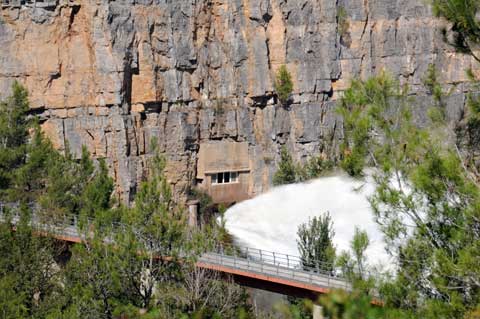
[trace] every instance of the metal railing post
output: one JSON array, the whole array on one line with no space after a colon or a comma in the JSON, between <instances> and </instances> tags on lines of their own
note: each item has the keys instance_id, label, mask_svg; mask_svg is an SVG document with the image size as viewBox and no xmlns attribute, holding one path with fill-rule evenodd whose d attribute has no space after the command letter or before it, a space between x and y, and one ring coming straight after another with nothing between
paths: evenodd
<instances>
[{"instance_id":1,"label":"metal railing post","mask_svg":"<svg viewBox=\"0 0 480 319\"><path fill-rule=\"evenodd\" d=\"M227 265L232 266L232 257L233 259L233 267L241 269L247 269L252 271L265 273L280 276L280 268L282 268L281 275L287 278L291 275L290 279L321 286L326 285L331 288L342 287L347 290L352 290L350 282L337 274L331 264L323 263L317 260L313 261L313 264L305 265L299 257L281 253L246 247L239 246L230 251L231 247L218 244L213 247L212 252L219 252L206 258L213 262L218 262L222 265ZM81 238L86 236L78 230L79 223L83 223L84 219L79 219L78 215L66 215L60 216L49 223L38 217L39 215L32 213L31 224L38 224L39 229L48 232L77 236ZM111 224L114 234L121 231L126 232L127 226L119 221ZM18 224L20 217L19 211L13 207L13 224ZM5 218L4 209L11 207L0 202L0 220ZM90 219L86 219L87 229L90 232L94 231L95 224ZM116 240L110 236L105 238L107 242ZM271 270L272 260L270 254L273 259L273 265L276 269ZM285 257L287 261L285 264Z\"/></svg>"},{"instance_id":2,"label":"metal railing post","mask_svg":"<svg viewBox=\"0 0 480 319\"><path fill-rule=\"evenodd\" d=\"M264 270L263 263L262 250L259 250L260 259L261 271L262 272L264 271L263 268Z\"/></svg>"}]
</instances>

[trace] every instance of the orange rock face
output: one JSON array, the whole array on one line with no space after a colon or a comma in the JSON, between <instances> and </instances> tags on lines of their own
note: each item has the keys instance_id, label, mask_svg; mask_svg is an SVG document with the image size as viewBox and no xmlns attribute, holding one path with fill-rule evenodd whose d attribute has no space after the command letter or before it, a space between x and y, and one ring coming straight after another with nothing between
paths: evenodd
<instances>
[{"instance_id":1,"label":"orange rock face","mask_svg":"<svg viewBox=\"0 0 480 319\"><path fill-rule=\"evenodd\" d=\"M131 200L143 175L151 141L155 138L168 159L168 174L176 192L180 197L195 181L200 143L224 140L248 144L250 161L249 195L260 193L269 187L281 146L286 144L298 161L321 152L330 156L337 155L341 124L335 112L335 101L354 76L366 77L386 68L403 83L408 83L415 92L421 105L428 105L430 98L422 86L422 77L429 64L436 63L445 87L458 84L448 103L450 120L457 121L464 107L464 94L468 89L464 70L469 67L478 68L469 57L458 54L444 44L439 30L443 22L433 19L428 6L416 0L398 2L391 0L352 0L344 7L348 28L339 25L338 13L340 9L332 0L281 1L277 0L157 1L60 1L56 5L43 7L21 5L2 8L0 12L0 99L9 94L9 88L14 80L22 82L30 92L31 107L41 119L43 129L58 149L64 148L66 140L73 154L79 154L84 144L96 158L106 158L115 179L119 196L126 201ZM277 69L284 63L291 73L295 86L288 109L277 105L273 84Z\"/></svg>"}]
</instances>

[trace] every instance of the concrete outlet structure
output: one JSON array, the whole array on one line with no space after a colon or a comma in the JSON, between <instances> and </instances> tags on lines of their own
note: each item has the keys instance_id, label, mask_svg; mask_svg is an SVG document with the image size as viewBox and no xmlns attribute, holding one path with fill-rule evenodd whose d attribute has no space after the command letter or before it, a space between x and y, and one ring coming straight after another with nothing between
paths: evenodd
<instances>
[{"instance_id":1,"label":"concrete outlet structure","mask_svg":"<svg viewBox=\"0 0 480 319\"><path fill-rule=\"evenodd\" d=\"M250 166L248 150L248 144L243 142L217 141L219 142L202 143L200 147L197 170L197 185L210 195L215 203L232 203L247 199L251 196L251 183Z\"/></svg>"}]
</instances>

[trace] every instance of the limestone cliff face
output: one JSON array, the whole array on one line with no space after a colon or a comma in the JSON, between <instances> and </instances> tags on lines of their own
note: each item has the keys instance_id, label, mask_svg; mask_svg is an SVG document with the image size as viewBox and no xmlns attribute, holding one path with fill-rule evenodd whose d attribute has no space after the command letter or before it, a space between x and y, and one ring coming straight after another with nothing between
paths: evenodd
<instances>
[{"instance_id":1,"label":"limestone cliff face","mask_svg":"<svg viewBox=\"0 0 480 319\"><path fill-rule=\"evenodd\" d=\"M32 111L39 115L44 129L59 150L67 145L77 155L85 144L94 156L107 158L121 196L128 201L142 175L151 140L157 137L160 150L166 153L169 161L168 172L177 193L181 194L195 180L199 144L213 140L248 142L251 173L251 193L259 193L268 188L282 144L286 144L298 160L319 152L334 153L342 125L334 112L335 100L353 76L369 76L385 68L416 91L419 99L428 102L429 98L422 88L421 80L429 63L436 63L441 71L441 80L446 86L457 85L448 105L451 118L459 117L464 106L465 69L476 65L468 57L456 54L444 44L439 29L443 22L433 19L430 10L421 0L124 0L57 0L48 5L29 3L2 7L0 18L0 95L6 96L14 79L24 83L30 91ZM292 105L286 108L276 105L273 86L276 69L286 63L295 83Z\"/></svg>"}]
</instances>

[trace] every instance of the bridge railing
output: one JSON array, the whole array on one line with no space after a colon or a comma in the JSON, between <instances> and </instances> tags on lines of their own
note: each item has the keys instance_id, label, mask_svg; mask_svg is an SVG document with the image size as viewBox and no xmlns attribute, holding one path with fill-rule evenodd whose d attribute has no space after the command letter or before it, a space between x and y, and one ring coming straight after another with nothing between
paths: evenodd
<instances>
[{"instance_id":1,"label":"bridge railing","mask_svg":"<svg viewBox=\"0 0 480 319\"><path fill-rule=\"evenodd\" d=\"M336 288L349 289L350 285L346 279L341 277L333 264L320 261L313 261L307 262L298 256L248 247L221 244L216 246L201 257L201 259L210 259L211 262L216 262L225 265L260 273L266 273L284 278L298 280L313 284L321 284ZM32 214L30 221L30 225L39 230L59 235L81 239L85 239L86 234L94 229L94 221L86 218L82 219L75 215L71 214L45 219L40 215ZM19 206L15 204L10 204L6 205L0 202L0 221L6 221L6 216L4 213L4 208L8 208L11 212L9 216L13 225L20 221ZM114 233L124 232L127 226L121 223L112 223L104 227L110 227ZM38 207L29 207L33 210L38 209ZM87 232L80 230L81 228Z\"/></svg>"},{"instance_id":2,"label":"bridge railing","mask_svg":"<svg viewBox=\"0 0 480 319\"><path fill-rule=\"evenodd\" d=\"M250 260L280 266L285 268L300 269L315 272L335 275L333 264L313 260L308 262L298 256L243 246L222 244L214 247L213 251L217 253L238 257L246 258ZM95 225L94 220L89 218L82 218L73 214L66 214L59 216L51 216L45 217L40 214L32 214L30 218L30 223L33 227L48 231L52 230L59 231L68 235L76 235L80 236L81 233L80 228L88 230L92 230L100 225ZM7 204L0 202L0 221L5 221L6 216L4 209L9 209L11 221L15 224L20 221L20 205L17 203L9 203ZM110 228L113 233L125 232L126 225L118 222L112 222L107 225L101 225L101 227ZM39 206L32 204L27 206L32 211L39 211Z\"/></svg>"},{"instance_id":3,"label":"bridge railing","mask_svg":"<svg viewBox=\"0 0 480 319\"><path fill-rule=\"evenodd\" d=\"M39 231L44 231L52 234L83 238L85 237L83 230L92 230L94 223L93 219L87 218L81 218L77 215L71 214L51 215L47 216L40 213L32 213L29 217L29 225ZM21 206L17 203L4 203L0 202L0 221L6 222L8 220L14 225L19 223L21 219ZM31 212L40 211L39 206L35 204L30 204L26 206ZM111 227L116 227L113 223Z\"/></svg>"},{"instance_id":4,"label":"bridge railing","mask_svg":"<svg viewBox=\"0 0 480 319\"><path fill-rule=\"evenodd\" d=\"M215 253L226 256L230 256L236 259L241 258L257 263L271 265L279 268L280 269L293 269L293 270L316 274L320 274L343 279L340 275L340 273L336 267L335 264L316 260L310 261L305 260L299 256L287 254L266 250L242 246L224 245L218 245L214 250Z\"/></svg>"},{"instance_id":5,"label":"bridge railing","mask_svg":"<svg viewBox=\"0 0 480 319\"><path fill-rule=\"evenodd\" d=\"M218 252L220 253L208 253L203 255L199 260L203 262L219 265L239 271L245 271L248 273L254 273L272 278L272 277L311 285L328 289L343 289L349 291L352 289L351 283L346 279L340 277L334 276L329 273L325 273L314 271L310 269L296 266L286 267L282 265L270 263L268 260L263 260L255 259L250 256L240 256L233 254Z\"/></svg>"}]
</instances>

